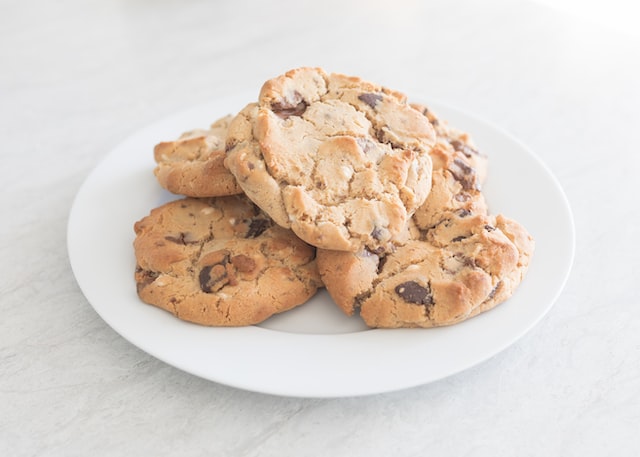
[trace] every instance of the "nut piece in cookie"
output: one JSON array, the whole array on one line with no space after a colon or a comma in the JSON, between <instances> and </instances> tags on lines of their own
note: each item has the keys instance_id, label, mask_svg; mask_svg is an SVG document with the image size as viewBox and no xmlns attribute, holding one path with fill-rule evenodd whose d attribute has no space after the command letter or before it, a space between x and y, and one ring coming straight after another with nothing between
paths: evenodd
<instances>
[{"instance_id":1,"label":"nut piece in cookie","mask_svg":"<svg viewBox=\"0 0 640 457\"><path fill-rule=\"evenodd\" d=\"M280 227L243 195L203 199L186 198L174 201L152 210L149 215L136 222L134 247L137 264L135 274L138 295L145 302L166 310L183 320L210 326L241 326L259 323L273 315L300 305L313 296L321 284L315 261L315 249L302 241L289 230Z\"/></svg>"},{"instance_id":2,"label":"nut piece in cookie","mask_svg":"<svg viewBox=\"0 0 640 457\"><path fill-rule=\"evenodd\" d=\"M338 74L328 74L317 68L299 68L267 81L262 87L258 102L246 106L233 121L228 132L226 165L246 194L281 226L292 229L298 236L310 244L320 248L356 252L365 247L373 252L390 251L416 209L423 203L430 191L432 166L429 153L435 142L435 132L426 116L411 107L402 94L357 78Z\"/></svg>"},{"instance_id":3,"label":"nut piece in cookie","mask_svg":"<svg viewBox=\"0 0 640 457\"><path fill-rule=\"evenodd\" d=\"M181 135L179 139L173 141L161 142L154 147L154 158L157 164L154 173L161 186L175 194L193 197L212 197L238 194L242 192L232 174L224 167L225 151L225 142L228 128L233 116L229 115L214 122L209 129L192 130Z\"/></svg>"}]
</instances>

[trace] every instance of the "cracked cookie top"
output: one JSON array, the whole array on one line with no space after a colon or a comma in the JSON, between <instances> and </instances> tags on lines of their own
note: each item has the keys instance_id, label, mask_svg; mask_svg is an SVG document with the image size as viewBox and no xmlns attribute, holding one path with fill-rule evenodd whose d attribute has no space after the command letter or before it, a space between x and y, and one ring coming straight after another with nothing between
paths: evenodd
<instances>
[{"instance_id":1,"label":"cracked cookie top","mask_svg":"<svg viewBox=\"0 0 640 457\"><path fill-rule=\"evenodd\" d=\"M341 309L348 315L358 312L368 326L384 328L411 327L434 327L454 324L491 309L511 296L522 280L527 270L534 247L533 239L520 224L503 216L452 214L434 227L407 241L393 253L381 256L364 250L357 253L319 250L317 260L320 272L330 294Z\"/></svg>"},{"instance_id":2,"label":"cracked cookie top","mask_svg":"<svg viewBox=\"0 0 640 457\"><path fill-rule=\"evenodd\" d=\"M491 309L511 296L520 283L528 267L534 248L534 241L522 225L501 215L489 215L487 204L480 188L486 175L487 156L478 152L466 133L449 127L424 107L418 109L430 119L436 131L437 140L430 153L433 164L432 188L425 202L417 209L408 225L404 238L398 241L396 251L388 253L375 253L365 249L355 253L318 249L317 258L319 270L330 294L341 309L348 315L358 313L369 327L430 327L454 324Z\"/></svg>"},{"instance_id":3,"label":"cracked cookie top","mask_svg":"<svg viewBox=\"0 0 640 457\"><path fill-rule=\"evenodd\" d=\"M434 129L424 115L410 106L402 94L357 78L338 74L328 74L317 68L299 68L268 81L262 87L258 102L247 105L231 123L226 142L227 156L225 163L245 193L280 225L290 229L309 244L326 249L356 251L364 247L374 252L392 251L395 239L401 235L414 212L423 203L430 191L432 164L429 152L435 141Z\"/></svg>"},{"instance_id":4,"label":"cracked cookie top","mask_svg":"<svg viewBox=\"0 0 640 457\"><path fill-rule=\"evenodd\" d=\"M277 313L290 309L307 301L321 285L315 261L315 249L302 241L290 231L279 226L243 195L203 199L186 198L174 201L157 208L134 225L135 234L134 249L137 263L135 274L138 295L145 302L166 310L183 320L211 326L236 326L256 324Z\"/></svg>"}]
</instances>

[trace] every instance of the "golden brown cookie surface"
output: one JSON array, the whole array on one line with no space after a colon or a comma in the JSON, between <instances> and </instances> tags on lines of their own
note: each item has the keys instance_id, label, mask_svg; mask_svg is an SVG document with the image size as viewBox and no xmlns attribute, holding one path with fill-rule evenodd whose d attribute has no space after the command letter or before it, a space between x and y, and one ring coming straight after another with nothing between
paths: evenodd
<instances>
[{"instance_id":1,"label":"golden brown cookie surface","mask_svg":"<svg viewBox=\"0 0 640 457\"><path fill-rule=\"evenodd\" d=\"M436 143L430 152L433 165L432 188L425 202L415 211L403 238L399 239L394 252L374 253L365 249L355 253L319 249L317 259L320 272L329 292L341 309L348 315L358 312L369 327L430 327L454 324L491 309L511 296L524 277L534 248L533 240L522 225L501 215L491 217L481 188L487 170L487 158L476 150L467 134L450 127L425 108L413 105L434 124L437 136Z\"/></svg>"},{"instance_id":2,"label":"golden brown cookie surface","mask_svg":"<svg viewBox=\"0 0 640 457\"><path fill-rule=\"evenodd\" d=\"M368 326L386 328L409 327L431 327L455 324L490 309L510 297L523 278L533 251L533 240L522 226L502 216L466 215L445 218L435 227L423 233L420 238L408 241L391 254L381 256L365 251L355 253L319 250L317 259L320 272L330 294L346 314L350 315L357 311Z\"/></svg>"},{"instance_id":3,"label":"golden brown cookie surface","mask_svg":"<svg viewBox=\"0 0 640 457\"><path fill-rule=\"evenodd\" d=\"M355 251L364 246L376 252L387 250L401 233L413 213L424 201L430 191L432 163L428 153L435 141L434 131L427 118L408 104L404 95L354 77L337 74L328 74L318 68L299 68L266 82L262 88L258 102L249 105L233 120L227 139L227 158L225 163L247 195L270 215L279 225L290 228L301 238L312 245L328 249Z\"/></svg>"},{"instance_id":4,"label":"golden brown cookie surface","mask_svg":"<svg viewBox=\"0 0 640 457\"><path fill-rule=\"evenodd\" d=\"M240 194L241 190L232 174L224 167L226 135L232 116L228 115L216 121L207 129L198 129L183 133L177 140L161 142L154 147L154 158L157 164L154 173L161 186L175 194L193 197L210 197Z\"/></svg>"},{"instance_id":5,"label":"golden brown cookie surface","mask_svg":"<svg viewBox=\"0 0 640 457\"><path fill-rule=\"evenodd\" d=\"M218 326L236 326L256 324L277 313L290 309L307 301L321 285L315 262L315 249L298 239L291 231L278 226L243 195L204 199L185 198L168 203L156 209L135 224L135 237L134 246L137 263L135 275L138 294L143 301L169 311L181 319L205 325Z\"/></svg>"}]
</instances>

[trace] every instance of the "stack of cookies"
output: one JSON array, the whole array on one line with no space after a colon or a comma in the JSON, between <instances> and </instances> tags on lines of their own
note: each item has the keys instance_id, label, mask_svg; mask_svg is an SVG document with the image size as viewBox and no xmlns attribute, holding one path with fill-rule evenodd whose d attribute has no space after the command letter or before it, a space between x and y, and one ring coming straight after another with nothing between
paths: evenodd
<instances>
[{"instance_id":1,"label":"stack of cookies","mask_svg":"<svg viewBox=\"0 0 640 457\"><path fill-rule=\"evenodd\" d=\"M158 144L154 150L158 183L171 192L184 197L157 208L135 224L136 281L139 298L188 321L215 326L253 325L306 302L323 286L346 315L358 313L369 327L429 327L453 324L490 309L510 297L525 275L534 247L533 239L521 225L505 216L490 214L481 189L487 170L487 156L479 152L466 133L457 130L423 106L410 103L403 94L357 78L304 67L264 82L258 98L233 115L220 119L207 130L189 131L176 140Z\"/></svg>"}]
</instances>

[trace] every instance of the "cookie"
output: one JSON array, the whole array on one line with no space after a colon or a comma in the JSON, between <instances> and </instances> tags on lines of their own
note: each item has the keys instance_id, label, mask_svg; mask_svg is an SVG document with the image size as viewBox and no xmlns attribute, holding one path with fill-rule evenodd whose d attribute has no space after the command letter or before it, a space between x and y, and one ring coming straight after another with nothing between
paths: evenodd
<instances>
[{"instance_id":1,"label":"cookie","mask_svg":"<svg viewBox=\"0 0 640 457\"><path fill-rule=\"evenodd\" d=\"M488 165L488 156L479 150L468 133L454 127L450 125L448 121L437 116L433 111L423 104L411 103L411 106L425 115L433 127L436 133L437 142L441 149L446 150L450 149L454 151L454 155L459 159L465 162L465 164L473 169L474 179L474 185L479 188L486 180Z\"/></svg>"},{"instance_id":2,"label":"cookie","mask_svg":"<svg viewBox=\"0 0 640 457\"><path fill-rule=\"evenodd\" d=\"M135 234L134 249L137 262L135 273L138 294L142 301L168 311L183 320L210 326L241 326L259 323L273 315L300 305L313 296L321 284L315 261L315 249L299 239L290 231L279 226L243 195L204 199L184 198L166 204L153 210L134 225Z\"/></svg>"},{"instance_id":3,"label":"cookie","mask_svg":"<svg viewBox=\"0 0 640 457\"><path fill-rule=\"evenodd\" d=\"M430 152L433 166L431 191L425 202L414 213L413 219L420 229L428 230L444 219L450 217L454 214L488 214L488 208L485 198L481 191L482 184L486 176L488 161L486 155L480 153L471 141L468 135L458 130L448 126L448 122L438 119L432 112L422 105L413 104L413 106L425 115L433 125L436 132L436 143Z\"/></svg>"},{"instance_id":4,"label":"cookie","mask_svg":"<svg viewBox=\"0 0 640 457\"><path fill-rule=\"evenodd\" d=\"M233 120L228 133L226 166L236 178L243 191L281 226L292 229L300 238L317 247L334 250L357 251L364 247L374 252L382 252L392 249L394 240L401 234L415 210L423 203L430 191L432 165L429 152L435 141L435 131L425 116L410 106L402 94L360 79L339 74L328 74L317 68L299 68L268 81L262 87L258 102L250 104Z\"/></svg>"},{"instance_id":5,"label":"cookie","mask_svg":"<svg viewBox=\"0 0 640 457\"><path fill-rule=\"evenodd\" d=\"M225 143L228 127L233 116L229 115L214 122L209 129L199 129L186 132L174 141L161 142L154 147L154 158L157 165L153 172L162 187L175 194L192 197L212 197L238 194L242 192L232 174L224 167L225 151Z\"/></svg>"},{"instance_id":6,"label":"cookie","mask_svg":"<svg viewBox=\"0 0 640 457\"><path fill-rule=\"evenodd\" d=\"M428 231L422 231L420 237L409 240L392 253L380 256L364 249L357 253L319 250L317 256L318 268L332 298L348 316L358 312L368 326L384 328L411 327L434 327L454 324L491 309L511 296L524 277L534 248L533 239L520 224L502 216L474 215L462 213L445 219Z\"/></svg>"},{"instance_id":7,"label":"cookie","mask_svg":"<svg viewBox=\"0 0 640 457\"><path fill-rule=\"evenodd\" d=\"M415 212L395 252L379 254L364 249L356 253L318 250L318 266L330 294L348 316L358 312L369 327L434 327L454 324L491 309L511 296L526 273L534 247L533 239L520 224L503 216L490 216L481 187L486 175L487 156L478 152L468 135L451 127L423 106L413 105L435 126L436 143L430 152L433 165L432 188L426 200Z\"/></svg>"}]
</instances>

